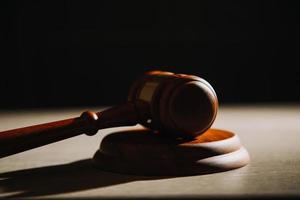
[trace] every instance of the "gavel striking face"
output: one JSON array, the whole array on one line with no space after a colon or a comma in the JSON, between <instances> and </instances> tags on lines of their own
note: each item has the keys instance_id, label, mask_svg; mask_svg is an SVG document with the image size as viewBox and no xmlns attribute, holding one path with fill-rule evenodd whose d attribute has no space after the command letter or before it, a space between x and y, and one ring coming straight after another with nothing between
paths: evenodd
<instances>
[{"instance_id":1,"label":"gavel striking face","mask_svg":"<svg viewBox=\"0 0 300 200\"><path fill-rule=\"evenodd\" d=\"M140 117L140 121L139 123L154 130L159 130L163 133L183 136L196 136L206 131L211 125L216 117L218 106L217 96L210 84L203 79L196 76L181 74L175 74L170 72L152 71L147 73L137 81L135 83L131 89L128 100L134 102Z\"/></svg>"},{"instance_id":2,"label":"gavel striking face","mask_svg":"<svg viewBox=\"0 0 300 200\"><path fill-rule=\"evenodd\" d=\"M134 83L129 93L128 102L120 106L117 106L101 112L96 113L88 111L83 113L80 117L74 118L12 130L0 132L0 157L11 155L17 153L84 133L88 135L93 135L100 129L113 127L134 125L139 123L160 133L179 137L194 137L206 131L212 124L216 116L218 105L217 96L210 84L203 79L193 75L175 74L170 72L154 71L150 71L143 76Z\"/></svg>"}]
</instances>

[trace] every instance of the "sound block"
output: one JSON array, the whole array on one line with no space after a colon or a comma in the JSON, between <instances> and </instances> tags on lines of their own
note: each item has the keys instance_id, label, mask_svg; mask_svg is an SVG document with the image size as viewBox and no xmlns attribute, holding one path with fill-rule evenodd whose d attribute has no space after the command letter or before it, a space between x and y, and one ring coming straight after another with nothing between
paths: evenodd
<instances>
[{"instance_id":1,"label":"sound block","mask_svg":"<svg viewBox=\"0 0 300 200\"><path fill-rule=\"evenodd\" d=\"M171 138L159 133L154 133L150 130L146 129L139 129L137 130L126 130L119 132L113 133L105 137L101 142L99 150L94 154L93 162L97 167L103 170L120 173L140 175L178 176L213 173L223 171L239 168L249 164L249 156L247 151L242 145L237 135L229 131L214 129L210 129L203 134L191 140L187 140L182 138Z\"/></svg>"}]
</instances>

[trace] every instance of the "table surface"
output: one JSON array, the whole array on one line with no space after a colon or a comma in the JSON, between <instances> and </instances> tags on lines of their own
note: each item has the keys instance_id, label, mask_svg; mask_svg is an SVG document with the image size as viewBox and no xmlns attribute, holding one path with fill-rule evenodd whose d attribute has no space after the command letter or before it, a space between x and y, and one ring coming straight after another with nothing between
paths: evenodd
<instances>
[{"instance_id":1,"label":"table surface","mask_svg":"<svg viewBox=\"0 0 300 200\"><path fill-rule=\"evenodd\" d=\"M91 163L91 158L99 146L101 139L108 134L128 127L108 129L100 131L97 135L91 137L83 135L79 136L4 158L0 159L0 197L9 197L18 199L25 198L134 198L144 197L153 198L176 198L187 197L217 198L232 197L237 198L260 197L300 197L300 105L227 105L221 107L213 127L229 130L238 134L242 142L249 152L251 157L251 162L248 166L235 170L220 173L182 177L150 177L126 175L107 172L95 169ZM0 131L77 116L88 108L73 109L14 111L0 111ZM92 108L88 110L98 111L100 109Z\"/></svg>"}]
</instances>

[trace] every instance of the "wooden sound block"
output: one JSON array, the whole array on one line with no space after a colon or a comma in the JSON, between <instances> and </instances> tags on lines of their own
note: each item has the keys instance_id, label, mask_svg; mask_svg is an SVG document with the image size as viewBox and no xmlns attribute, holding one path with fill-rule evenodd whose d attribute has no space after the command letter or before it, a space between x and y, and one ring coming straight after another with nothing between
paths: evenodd
<instances>
[{"instance_id":1,"label":"wooden sound block","mask_svg":"<svg viewBox=\"0 0 300 200\"><path fill-rule=\"evenodd\" d=\"M249 163L249 156L247 150L242 146L238 136L231 132L214 129L210 129L203 134L192 140L188 140L181 138L172 138L164 136L166 134L154 133L147 129L142 129L138 130L129 130L113 133L105 137L102 141L99 149L95 154L93 160L95 165L103 170L121 173L141 175L181 176L185 175L204 174L234 169L245 166Z\"/></svg>"}]
</instances>

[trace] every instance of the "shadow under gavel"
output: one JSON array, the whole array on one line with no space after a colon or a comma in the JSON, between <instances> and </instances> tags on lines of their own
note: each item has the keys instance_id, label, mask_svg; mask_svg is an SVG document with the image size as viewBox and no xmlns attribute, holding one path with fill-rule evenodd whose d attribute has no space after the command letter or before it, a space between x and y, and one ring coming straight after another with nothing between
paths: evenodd
<instances>
[{"instance_id":1,"label":"shadow under gavel","mask_svg":"<svg viewBox=\"0 0 300 200\"><path fill-rule=\"evenodd\" d=\"M164 134L168 134L172 137L182 137L193 138L209 129L215 119L218 107L218 103L216 94L211 85L203 79L193 75L175 74L170 72L154 71L150 71L135 82L131 88L127 102L122 105L111 108L104 111L96 113L88 111L82 113L80 117L53 122L22 128L0 132L0 157L4 157L24 151L85 133L88 135L94 135L100 129L122 126L129 126L139 124L149 128L154 131L159 131Z\"/></svg>"}]
</instances>

